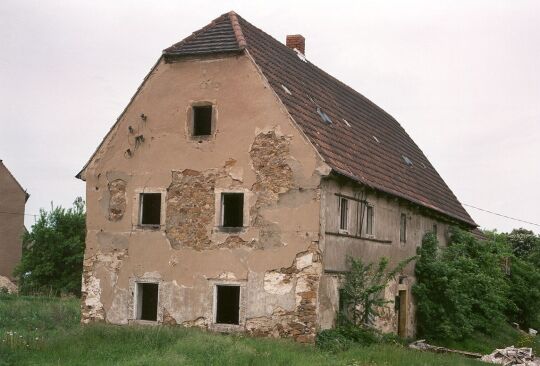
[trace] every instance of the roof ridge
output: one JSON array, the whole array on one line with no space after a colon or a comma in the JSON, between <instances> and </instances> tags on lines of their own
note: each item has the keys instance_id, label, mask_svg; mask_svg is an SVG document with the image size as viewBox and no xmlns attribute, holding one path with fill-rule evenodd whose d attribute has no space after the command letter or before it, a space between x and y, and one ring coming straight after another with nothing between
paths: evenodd
<instances>
[{"instance_id":1,"label":"roof ridge","mask_svg":"<svg viewBox=\"0 0 540 366\"><path fill-rule=\"evenodd\" d=\"M240 48L243 49L246 47L247 43L244 36L241 26L238 20L238 16L236 12L232 11L231 10L228 14L237 41Z\"/></svg>"},{"instance_id":2,"label":"roof ridge","mask_svg":"<svg viewBox=\"0 0 540 366\"><path fill-rule=\"evenodd\" d=\"M214 26L218 21L227 16L229 16L229 13L225 13L212 20L210 23L203 27L195 31L190 35L178 42L169 47L164 50L163 49L163 53L167 53L171 49L180 47L188 42L193 40L195 39L202 33Z\"/></svg>"}]
</instances>

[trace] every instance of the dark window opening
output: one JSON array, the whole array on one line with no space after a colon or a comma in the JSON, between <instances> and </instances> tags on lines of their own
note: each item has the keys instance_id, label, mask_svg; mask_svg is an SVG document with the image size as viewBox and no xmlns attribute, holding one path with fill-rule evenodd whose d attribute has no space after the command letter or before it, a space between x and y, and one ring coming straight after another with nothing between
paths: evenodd
<instances>
[{"instance_id":1,"label":"dark window opening","mask_svg":"<svg viewBox=\"0 0 540 366\"><path fill-rule=\"evenodd\" d=\"M225 324L239 324L239 316L240 294L240 286L222 285L218 285L217 288L216 315L216 323Z\"/></svg>"},{"instance_id":2,"label":"dark window opening","mask_svg":"<svg viewBox=\"0 0 540 366\"><path fill-rule=\"evenodd\" d=\"M222 227L243 227L243 217L244 193L222 193Z\"/></svg>"},{"instance_id":3,"label":"dark window opening","mask_svg":"<svg viewBox=\"0 0 540 366\"><path fill-rule=\"evenodd\" d=\"M438 234L438 229L437 224L433 224L433 234L436 235Z\"/></svg>"},{"instance_id":4,"label":"dark window opening","mask_svg":"<svg viewBox=\"0 0 540 366\"><path fill-rule=\"evenodd\" d=\"M348 295L344 289L339 289L338 296L339 296L338 300L338 304L339 314L343 316L348 317L348 311L350 300L349 296Z\"/></svg>"},{"instance_id":5,"label":"dark window opening","mask_svg":"<svg viewBox=\"0 0 540 366\"><path fill-rule=\"evenodd\" d=\"M407 221L406 214L402 213L400 219L400 242L404 243L406 242L407 230L406 225L407 227Z\"/></svg>"},{"instance_id":6,"label":"dark window opening","mask_svg":"<svg viewBox=\"0 0 540 366\"><path fill-rule=\"evenodd\" d=\"M347 231L348 227L348 200L345 198L340 198L340 224L339 229L345 231Z\"/></svg>"},{"instance_id":7,"label":"dark window opening","mask_svg":"<svg viewBox=\"0 0 540 366\"><path fill-rule=\"evenodd\" d=\"M207 136L212 134L212 106L193 106L193 136Z\"/></svg>"},{"instance_id":8,"label":"dark window opening","mask_svg":"<svg viewBox=\"0 0 540 366\"><path fill-rule=\"evenodd\" d=\"M373 235L373 207L371 206L367 206L366 213L366 234L369 235Z\"/></svg>"},{"instance_id":9,"label":"dark window opening","mask_svg":"<svg viewBox=\"0 0 540 366\"><path fill-rule=\"evenodd\" d=\"M160 225L161 207L161 193L143 193L140 195L141 205L141 225Z\"/></svg>"},{"instance_id":10,"label":"dark window opening","mask_svg":"<svg viewBox=\"0 0 540 366\"><path fill-rule=\"evenodd\" d=\"M158 283L138 283L138 319L142 320L155 321L157 320L158 298Z\"/></svg>"}]
</instances>

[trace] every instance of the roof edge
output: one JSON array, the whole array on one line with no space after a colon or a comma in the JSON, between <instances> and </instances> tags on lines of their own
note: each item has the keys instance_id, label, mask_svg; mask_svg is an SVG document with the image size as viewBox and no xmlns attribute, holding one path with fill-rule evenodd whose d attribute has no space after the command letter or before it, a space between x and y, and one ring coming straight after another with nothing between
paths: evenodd
<instances>
[{"instance_id":1,"label":"roof edge","mask_svg":"<svg viewBox=\"0 0 540 366\"><path fill-rule=\"evenodd\" d=\"M21 190L22 191L25 193L25 203L27 202L30 196L26 189L24 189L17 179L15 177L8 168L3 162L3 159L0 159L0 164L2 164L8 173L9 175Z\"/></svg>"},{"instance_id":2,"label":"roof edge","mask_svg":"<svg viewBox=\"0 0 540 366\"><path fill-rule=\"evenodd\" d=\"M234 33L239 46L243 50L247 45L241 26L238 20L238 16L234 11L230 11L228 14Z\"/></svg>"}]
</instances>

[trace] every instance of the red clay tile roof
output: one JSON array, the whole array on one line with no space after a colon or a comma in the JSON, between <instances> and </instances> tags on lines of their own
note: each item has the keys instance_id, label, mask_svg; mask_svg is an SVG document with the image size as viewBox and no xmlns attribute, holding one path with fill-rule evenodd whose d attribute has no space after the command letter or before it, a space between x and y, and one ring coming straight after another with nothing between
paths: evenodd
<instances>
[{"instance_id":1,"label":"red clay tile roof","mask_svg":"<svg viewBox=\"0 0 540 366\"><path fill-rule=\"evenodd\" d=\"M395 119L362 95L301 57L297 53L231 11L221 16L204 28L164 51L165 58L186 55L247 50L298 125L317 149L326 162L336 173L344 175L373 188L391 194L436 211L473 226L478 226L472 219L420 149ZM331 119L331 123L322 121L325 114ZM413 164L406 164L407 159Z\"/></svg>"}]
</instances>

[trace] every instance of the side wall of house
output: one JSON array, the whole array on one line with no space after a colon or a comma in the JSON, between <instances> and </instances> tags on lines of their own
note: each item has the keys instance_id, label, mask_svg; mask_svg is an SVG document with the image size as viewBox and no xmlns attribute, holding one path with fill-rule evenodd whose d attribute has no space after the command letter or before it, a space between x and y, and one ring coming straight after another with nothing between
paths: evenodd
<instances>
[{"instance_id":1,"label":"side wall of house","mask_svg":"<svg viewBox=\"0 0 540 366\"><path fill-rule=\"evenodd\" d=\"M391 268L402 260L414 256L425 234L434 230L434 224L436 227L438 240L441 245L446 245L449 224L419 211L412 206L389 196L366 190L355 184L334 179L325 179L322 184L324 194L322 200L322 225L323 237L321 241L324 273L320 285L320 305L319 320L322 329L334 327L339 306L339 290L342 285L342 274L347 268L347 256L359 258L365 263L378 262L381 257L388 257ZM398 332L399 311L393 301L399 302L398 296L406 296L401 300L403 323L402 335L413 336L415 331L414 306L411 294L411 287L414 282L414 268L412 263L404 269L401 277L390 283L383 296L392 302L382 311L383 315L375 321L375 326L385 332ZM348 216L347 230L340 229L341 214L340 199L347 199ZM372 206L373 217L372 233L368 233L366 206ZM401 214L406 216L406 239L403 243L400 238ZM362 199L368 203L361 203Z\"/></svg>"},{"instance_id":2,"label":"side wall of house","mask_svg":"<svg viewBox=\"0 0 540 366\"><path fill-rule=\"evenodd\" d=\"M24 218L26 195L1 161L0 163L0 275L14 279L12 274L15 267L20 261L22 252L22 236L24 232Z\"/></svg>"},{"instance_id":3,"label":"side wall of house","mask_svg":"<svg viewBox=\"0 0 540 366\"><path fill-rule=\"evenodd\" d=\"M104 320L118 325L137 321L137 283L151 282L159 284L157 323L204 327L217 330L242 331L259 335L293 337L300 341L312 342L316 329L319 280L322 272L319 248L320 179L328 170L313 148L294 125L274 94L249 57L244 55L184 60L172 63L159 62L84 173L87 183L87 232L83 279L82 322ZM216 324L216 285L240 285L239 325ZM244 228L227 232L221 226L221 195L224 191L244 193ZM210 138L194 138L190 135L191 107L199 104L212 104L215 124ZM160 225L154 228L140 226L140 193L162 193Z\"/></svg>"}]
</instances>

